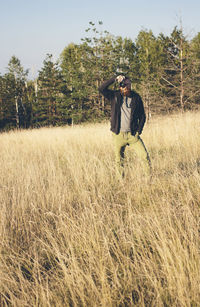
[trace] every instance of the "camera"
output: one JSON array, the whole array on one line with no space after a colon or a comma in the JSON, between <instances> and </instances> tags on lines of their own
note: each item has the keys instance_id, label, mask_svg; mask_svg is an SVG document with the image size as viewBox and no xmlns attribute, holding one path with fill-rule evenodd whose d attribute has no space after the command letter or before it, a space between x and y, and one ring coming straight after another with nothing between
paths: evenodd
<instances>
[{"instance_id":1,"label":"camera","mask_svg":"<svg viewBox=\"0 0 200 307\"><path fill-rule=\"evenodd\" d=\"M121 83L120 81L120 87L124 88L125 87L126 87L125 81L124 79Z\"/></svg>"}]
</instances>

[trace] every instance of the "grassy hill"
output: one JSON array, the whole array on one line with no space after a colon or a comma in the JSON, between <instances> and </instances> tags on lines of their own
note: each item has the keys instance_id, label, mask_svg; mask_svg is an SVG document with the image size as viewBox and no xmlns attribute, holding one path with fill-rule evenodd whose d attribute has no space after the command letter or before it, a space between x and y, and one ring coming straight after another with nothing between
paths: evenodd
<instances>
[{"instance_id":1,"label":"grassy hill","mask_svg":"<svg viewBox=\"0 0 200 307\"><path fill-rule=\"evenodd\" d=\"M142 137L152 159L153 176L150 181L144 176L140 163L128 147L126 153L125 178L121 181L116 175L112 137L108 124L99 124L73 127L55 128L48 128L37 130L9 132L0 135L0 239L0 306L160 306L199 306L200 299L199 278L200 267L199 246L200 162L200 113L188 113L184 114L154 119L145 126Z\"/></svg>"}]
</instances>

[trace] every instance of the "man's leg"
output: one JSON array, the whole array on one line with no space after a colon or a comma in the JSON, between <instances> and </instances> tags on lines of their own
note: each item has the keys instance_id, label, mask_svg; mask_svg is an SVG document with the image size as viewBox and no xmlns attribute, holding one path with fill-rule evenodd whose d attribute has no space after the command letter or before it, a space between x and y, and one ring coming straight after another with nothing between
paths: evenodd
<instances>
[{"instance_id":1,"label":"man's leg","mask_svg":"<svg viewBox=\"0 0 200 307\"><path fill-rule=\"evenodd\" d=\"M132 147L141 161L142 163L146 174L149 175L151 174L151 163L149 155L145 146L144 143L140 137L141 136L131 136L130 134L130 138L128 140L129 145Z\"/></svg>"},{"instance_id":2,"label":"man's leg","mask_svg":"<svg viewBox=\"0 0 200 307\"><path fill-rule=\"evenodd\" d=\"M122 177L124 176L124 156L125 148L127 144L127 141L124 136L124 133L121 133L117 135L113 133L114 146L115 154L115 159L117 167L117 168L119 172Z\"/></svg>"}]
</instances>

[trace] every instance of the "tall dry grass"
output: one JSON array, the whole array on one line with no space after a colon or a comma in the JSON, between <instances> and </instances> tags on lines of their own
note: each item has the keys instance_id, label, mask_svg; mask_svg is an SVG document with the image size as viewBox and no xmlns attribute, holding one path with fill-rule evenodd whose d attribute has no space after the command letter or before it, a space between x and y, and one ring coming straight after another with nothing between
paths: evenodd
<instances>
[{"instance_id":1,"label":"tall dry grass","mask_svg":"<svg viewBox=\"0 0 200 307\"><path fill-rule=\"evenodd\" d=\"M155 119L146 125L142 136L151 157L154 176L150 182L144 177L140 163L128 147L126 153L125 178L121 181L116 175L112 138L108 124L59 128L49 128L37 130L5 133L0 135L0 203L1 207L0 232L0 306L160 306L199 306L200 299L199 276L200 269L199 248L200 163L200 128L199 113L187 113L187 114Z\"/></svg>"}]
</instances>

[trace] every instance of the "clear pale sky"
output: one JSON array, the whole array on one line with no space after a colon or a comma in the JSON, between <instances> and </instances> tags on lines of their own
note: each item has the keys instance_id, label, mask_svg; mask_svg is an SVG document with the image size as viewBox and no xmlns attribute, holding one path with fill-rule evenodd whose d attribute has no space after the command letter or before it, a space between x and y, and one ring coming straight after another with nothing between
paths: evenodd
<instances>
[{"instance_id":1,"label":"clear pale sky","mask_svg":"<svg viewBox=\"0 0 200 307\"><path fill-rule=\"evenodd\" d=\"M106 30L116 36L128 37L134 41L140 30L144 29L153 31L154 35L158 35L161 32L167 35L173 30L174 26L179 25L181 19L185 34L190 38L194 37L200 30L200 0L126 0L124 1L114 0L11 0L0 0L0 73L4 74L10 58L14 55L18 58L25 69L30 69L29 79L35 77L38 71L42 66L47 53L53 54L55 60L57 60L60 54L67 45L72 42L77 43L81 43L81 39L87 36L85 30L88 26L90 20L96 23L103 20L102 30Z\"/></svg>"}]
</instances>

